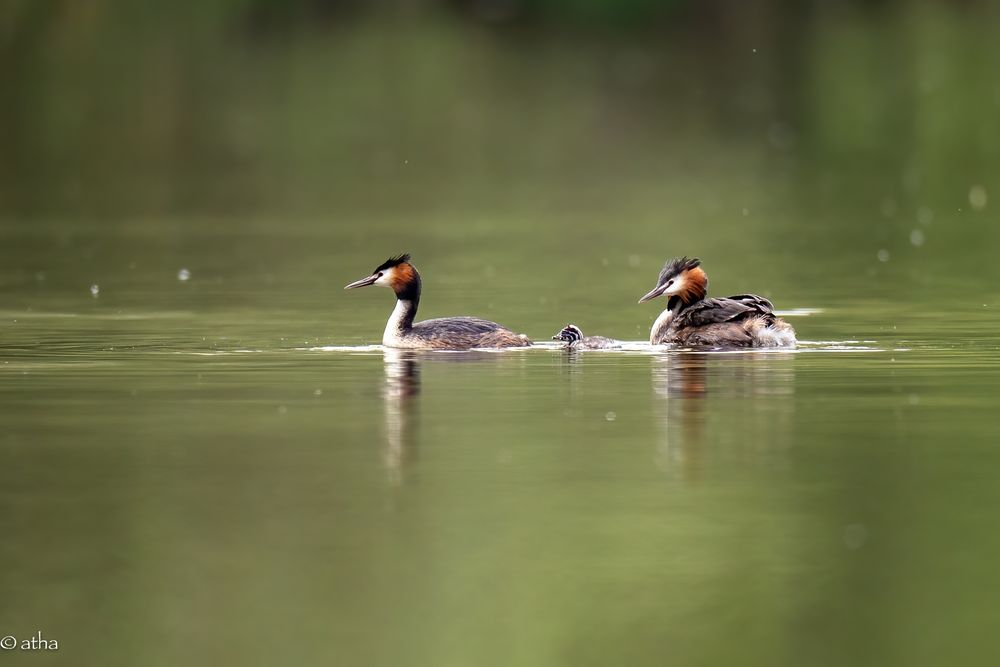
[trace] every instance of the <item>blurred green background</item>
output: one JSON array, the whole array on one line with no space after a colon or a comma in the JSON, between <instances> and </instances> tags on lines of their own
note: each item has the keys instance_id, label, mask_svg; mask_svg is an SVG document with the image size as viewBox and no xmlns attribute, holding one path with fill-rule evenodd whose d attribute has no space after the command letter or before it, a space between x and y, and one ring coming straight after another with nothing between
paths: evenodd
<instances>
[{"instance_id":1,"label":"blurred green background","mask_svg":"<svg viewBox=\"0 0 1000 667\"><path fill-rule=\"evenodd\" d=\"M184 3L0 0L0 630L1 635L57 638L59 652L3 651L0 661L85 665L263 664L414 665L880 665L995 664L997 656L997 439L1000 153L1000 6L984 1L409 0L207 0ZM671 353L566 355L550 348L498 354L403 355L357 346L378 343L392 300L382 289L345 293L340 289L398 251L410 251L425 280L421 316L484 315L543 342L569 320L590 332L643 341L658 309L635 304L669 256L701 256L715 295L755 291L787 310L803 344L796 353L753 355Z\"/></svg>"},{"instance_id":2,"label":"blurred green background","mask_svg":"<svg viewBox=\"0 0 1000 667\"><path fill-rule=\"evenodd\" d=\"M280 236L260 258L270 276L300 271L324 278L330 267L294 243L304 237L360 252L364 269L392 251L410 250L440 272L483 262L483 250L517 248L521 261L486 252L487 265L532 284L565 287L605 264L659 264L668 255L699 254L736 289L757 282L817 280L816 263L795 261L820 245L838 255L838 273L880 272L865 291L902 275L902 288L939 283L937 273L982 276L998 239L986 211L997 172L1000 51L992 38L999 12L991 2L694 2L526 0L373 3L320 1L217 0L157 7L117 2L5 2L2 6L3 151L0 155L0 210L7 229L57 223L54 233L78 257L88 234L116 232L115 240L151 236L174 247L213 245L233 256L251 234ZM903 265L884 277L878 251ZM123 261L137 248L107 248L107 258ZM5 257L36 240L20 237L6 244ZM79 263L51 257L78 276Z\"/></svg>"}]
</instances>

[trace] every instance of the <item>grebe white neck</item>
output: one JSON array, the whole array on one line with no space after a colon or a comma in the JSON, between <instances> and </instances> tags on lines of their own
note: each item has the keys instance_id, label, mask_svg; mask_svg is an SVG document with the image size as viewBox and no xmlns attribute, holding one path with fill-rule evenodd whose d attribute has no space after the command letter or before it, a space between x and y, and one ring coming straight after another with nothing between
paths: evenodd
<instances>
[{"instance_id":1,"label":"grebe white neck","mask_svg":"<svg viewBox=\"0 0 1000 667\"><path fill-rule=\"evenodd\" d=\"M397 347L405 332L411 328L415 314L416 306L412 301L406 300L397 300L396 304L387 322L385 330L383 335L382 344L387 347Z\"/></svg>"}]
</instances>

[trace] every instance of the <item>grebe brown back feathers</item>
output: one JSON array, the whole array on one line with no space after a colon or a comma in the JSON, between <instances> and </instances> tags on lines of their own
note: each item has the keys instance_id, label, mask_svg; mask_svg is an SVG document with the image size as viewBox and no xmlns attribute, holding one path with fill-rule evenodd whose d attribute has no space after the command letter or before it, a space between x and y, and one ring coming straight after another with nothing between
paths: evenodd
<instances>
[{"instance_id":1,"label":"grebe brown back feathers","mask_svg":"<svg viewBox=\"0 0 1000 667\"><path fill-rule=\"evenodd\" d=\"M656 287L641 298L639 304L662 295L668 297L667 307L653 324L650 334L651 344L675 344L688 347L774 347L793 346L796 341L793 328L775 315L770 301L760 296L749 294L737 295L725 298L707 298L708 279L698 260L684 257L667 261L658 277Z\"/></svg>"},{"instance_id":2,"label":"grebe brown back feathers","mask_svg":"<svg viewBox=\"0 0 1000 667\"><path fill-rule=\"evenodd\" d=\"M371 275L347 285L345 290L374 285L390 287L396 295L397 303L388 321L383 335L382 344L387 347L417 349L464 350L475 348L496 348L530 346L531 342L526 336L511 331L492 321L471 317L453 317L432 319L414 323L421 294L421 279L416 269L410 262L410 254L404 254L389 259L374 270Z\"/></svg>"}]
</instances>

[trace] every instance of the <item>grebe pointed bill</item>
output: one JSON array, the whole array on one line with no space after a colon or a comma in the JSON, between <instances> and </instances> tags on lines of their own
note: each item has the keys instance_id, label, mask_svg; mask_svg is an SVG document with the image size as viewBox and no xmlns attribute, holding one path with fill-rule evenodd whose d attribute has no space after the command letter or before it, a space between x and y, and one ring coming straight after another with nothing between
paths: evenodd
<instances>
[{"instance_id":1,"label":"grebe pointed bill","mask_svg":"<svg viewBox=\"0 0 1000 667\"><path fill-rule=\"evenodd\" d=\"M388 259L376 268L371 275L348 284L344 289L353 289L375 285L388 287L394 291L397 301L387 323L381 343L387 347L410 349L462 350L477 348L502 348L530 346L531 342L526 335L516 333L494 322L474 317L453 317L432 319L414 323L421 295L421 277L411 262L410 254L406 253Z\"/></svg>"},{"instance_id":2,"label":"grebe pointed bill","mask_svg":"<svg viewBox=\"0 0 1000 667\"><path fill-rule=\"evenodd\" d=\"M699 260L682 257L666 261L657 279L656 286L640 299L639 304L663 296L667 297L667 307L656 319L650 331L650 344L672 344L689 347L790 347L796 344L795 332L792 327L774 314L771 302L763 297L751 294L744 294L723 298L707 298L708 278Z\"/></svg>"}]
</instances>

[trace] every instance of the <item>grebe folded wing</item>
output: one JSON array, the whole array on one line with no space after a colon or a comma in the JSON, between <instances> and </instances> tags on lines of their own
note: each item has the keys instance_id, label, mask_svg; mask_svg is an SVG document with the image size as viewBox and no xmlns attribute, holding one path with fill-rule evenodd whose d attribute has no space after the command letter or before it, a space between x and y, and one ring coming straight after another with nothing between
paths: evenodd
<instances>
[{"instance_id":1,"label":"grebe folded wing","mask_svg":"<svg viewBox=\"0 0 1000 667\"><path fill-rule=\"evenodd\" d=\"M477 336L498 331L509 331L498 323L476 317L458 316L424 320L413 325L412 330L423 335L428 335L436 333L444 333L456 335Z\"/></svg>"},{"instance_id":2,"label":"grebe folded wing","mask_svg":"<svg viewBox=\"0 0 1000 667\"><path fill-rule=\"evenodd\" d=\"M741 294L727 297L728 300L735 300L750 305L764 313L773 313L773 304L767 299L758 295L750 294Z\"/></svg>"},{"instance_id":3,"label":"grebe folded wing","mask_svg":"<svg viewBox=\"0 0 1000 667\"><path fill-rule=\"evenodd\" d=\"M773 347L794 345L795 340L792 328L774 315L772 305L767 299L754 295L738 295L730 298L708 298L691 305L680 312L671 324L674 328L674 341L691 346L737 347Z\"/></svg>"},{"instance_id":4,"label":"grebe folded wing","mask_svg":"<svg viewBox=\"0 0 1000 667\"><path fill-rule=\"evenodd\" d=\"M516 333L494 322L480 318L461 316L425 320L414 324L404 337L423 341L428 348L448 349L480 347L486 348L499 347L526 346L531 344L527 337Z\"/></svg>"},{"instance_id":5,"label":"grebe folded wing","mask_svg":"<svg viewBox=\"0 0 1000 667\"><path fill-rule=\"evenodd\" d=\"M707 298L699 301L682 310L676 317L674 327L693 327L735 321L754 316L773 316L773 307L767 299L754 295L738 295L728 298Z\"/></svg>"}]
</instances>

